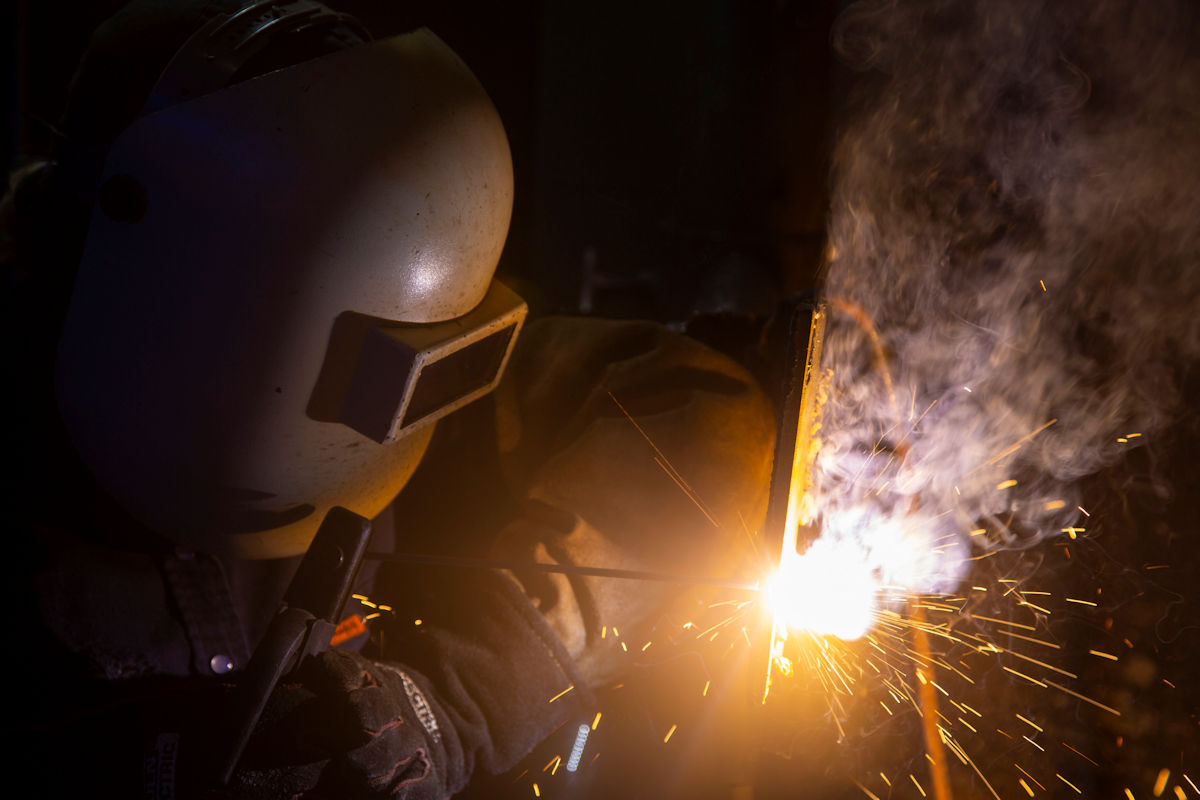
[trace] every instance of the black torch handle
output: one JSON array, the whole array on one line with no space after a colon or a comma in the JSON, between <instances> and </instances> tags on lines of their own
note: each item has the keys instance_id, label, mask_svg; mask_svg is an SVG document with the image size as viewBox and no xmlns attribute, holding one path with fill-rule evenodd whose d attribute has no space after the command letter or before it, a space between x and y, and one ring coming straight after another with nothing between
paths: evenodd
<instances>
[{"instance_id":1,"label":"black torch handle","mask_svg":"<svg viewBox=\"0 0 1200 800\"><path fill-rule=\"evenodd\" d=\"M330 648L330 641L350 593L369 540L370 524L368 520L341 507L334 507L326 515L285 594L282 605L256 649L238 686L229 736L216 761L216 775L221 786L228 783L265 708L270 696L282 678L300 665L306 655L314 655Z\"/></svg>"}]
</instances>

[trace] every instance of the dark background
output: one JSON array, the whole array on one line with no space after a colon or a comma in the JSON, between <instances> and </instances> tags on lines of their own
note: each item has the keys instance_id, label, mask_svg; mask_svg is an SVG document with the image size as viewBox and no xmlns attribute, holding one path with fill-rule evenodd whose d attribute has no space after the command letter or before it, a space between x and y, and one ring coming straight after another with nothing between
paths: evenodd
<instances>
[{"instance_id":1,"label":"dark background","mask_svg":"<svg viewBox=\"0 0 1200 800\"><path fill-rule=\"evenodd\" d=\"M829 47L829 30L839 4L828 0L665 2L375 2L352 0L336 6L357 15L379 37L427 24L471 66L495 102L510 137L516 178L515 215L499 272L527 298L533 313L568 312L682 322L700 312L768 313L783 295L814 285L824 243L826 176L839 106L853 77L838 66ZM1019 554L981 566L972 582L986 584L1045 562L1036 582L1055 585L1057 601L1047 632L1065 644L1058 661L1082 677L1077 687L1124 712L1118 719L1084 703L1036 693L1017 679L984 669L979 684L958 696L988 714L991 733L969 743L1001 797L1025 797L1015 764L1044 779L1036 796L1079 796L1054 778L1069 775L1088 797L1122 797L1125 785L1146 798L1160 768L1173 769L1170 786L1180 785L1183 770L1197 781L1195 655L1200 649L1190 498L1199 496L1189 439L1168 450L1139 453L1089 482L1093 521L1085 542ZM855 780L880 797L920 797L906 773L928 785L914 714L889 722L855 710L841 746L819 691L798 692L770 714L748 713L764 658L762 648L669 648L666 656L646 657L628 685L603 697L602 718L576 775L542 770L554 755L568 756L574 730L562 730L509 775L479 781L468 797L532 797L535 781L543 797L701 797L705 798L864 797ZM7 73L1 146L11 167L49 151L71 74L93 28L122 3L23 0L3 6ZM1045 754L1008 739L1016 713L1041 721ZM957 797L990 797L964 766L953 763ZM1063 596L1100 598L1095 610L1063 605ZM1060 748L1064 741L1092 756L1095 767ZM703 602L687 597L682 612L711 613ZM1089 648L1121 655L1115 664L1088 654ZM701 703L700 687L711 678L714 688ZM669 743L661 741L672 723L679 727ZM990 615L1015 614L1001 602ZM879 780L880 770L894 778L894 789ZM876 708L877 692L859 704Z\"/></svg>"},{"instance_id":2,"label":"dark background","mask_svg":"<svg viewBox=\"0 0 1200 800\"><path fill-rule=\"evenodd\" d=\"M525 294L534 313L582 310L598 314L681 321L695 310L769 310L779 294L809 285L821 251L830 124L831 62L827 36L835 5L830 1L670 3L562 3L519 0L505 3L349 0L336 6L359 17L378 38L426 24L472 67L495 102L511 140L516 180L514 218L500 271ZM34 0L6 6L10 66L3 146L11 166L22 156L48 153L73 69L93 28L123 4L112 0L84 4Z\"/></svg>"}]
</instances>

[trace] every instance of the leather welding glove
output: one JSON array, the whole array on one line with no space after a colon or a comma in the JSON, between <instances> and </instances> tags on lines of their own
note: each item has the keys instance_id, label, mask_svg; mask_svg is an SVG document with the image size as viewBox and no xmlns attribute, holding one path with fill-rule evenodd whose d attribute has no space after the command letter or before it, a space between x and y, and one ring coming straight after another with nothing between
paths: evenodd
<instances>
[{"instance_id":1,"label":"leather welding glove","mask_svg":"<svg viewBox=\"0 0 1200 800\"><path fill-rule=\"evenodd\" d=\"M578 718L591 698L557 637L512 580L498 571L482 572L466 583L460 574L431 568L422 572L422 590L439 601L420 627L398 619L383 632L384 648L369 655L333 649L305 662L289 683L277 690L226 795L231 798L400 798L441 800L461 790L477 769L501 773L567 720Z\"/></svg>"},{"instance_id":2,"label":"leather welding glove","mask_svg":"<svg viewBox=\"0 0 1200 800\"><path fill-rule=\"evenodd\" d=\"M775 427L771 407L751 375L725 355L655 323L548 317L528 325L496 393L497 425L502 471L511 493L523 502L523 513L500 533L492 555L502 560L596 566L727 579L746 576L753 537L765 513ZM679 584L527 572L515 576L575 660L589 686L596 687L615 679L627 662L613 629L628 641L682 590Z\"/></svg>"}]
</instances>

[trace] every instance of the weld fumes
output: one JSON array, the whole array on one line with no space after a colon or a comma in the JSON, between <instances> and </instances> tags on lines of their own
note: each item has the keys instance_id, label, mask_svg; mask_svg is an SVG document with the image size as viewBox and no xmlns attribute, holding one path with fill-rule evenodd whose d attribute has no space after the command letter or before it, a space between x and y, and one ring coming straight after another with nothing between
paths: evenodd
<instances>
[{"instance_id":1,"label":"weld fumes","mask_svg":"<svg viewBox=\"0 0 1200 800\"><path fill-rule=\"evenodd\" d=\"M822 289L832 305L825 346L826 385L812 489L824 536L839 536L862 548L878 584L901 584L916 592L952 591L964 574L972 546L1021 547L1076 526L1080 512L1071 485L1161 430L1179 413L1179 369L1200 354L1200 98L1195 4L1168 2L889 2L859 3L846 11L834 32L838 49L863 78L834 155L828 265Z\"/></svg>"}]
</instances>

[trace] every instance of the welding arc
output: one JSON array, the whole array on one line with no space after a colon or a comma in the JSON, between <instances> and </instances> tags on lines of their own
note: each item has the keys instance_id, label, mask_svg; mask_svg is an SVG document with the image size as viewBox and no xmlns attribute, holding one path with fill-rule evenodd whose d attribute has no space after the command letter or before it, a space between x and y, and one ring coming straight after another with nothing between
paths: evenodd
<instances>
[{"instance_id":1,"label":"welding arc","mask_svg":"<svg viewBox=\"0 0 1200 800\"><path fill-rule=\"evenodd\" d=\"M756 581L745 581L665 573L563 564L554 564L531 562L515 562L476 558L421 554L396 554L371 551L365 554L365 558L381 561L475 569L503 569L518 572L540 572L672 583L686 585L699 585L746 591L760 591L760 584Z\"/></svg>"}]
</instances>

